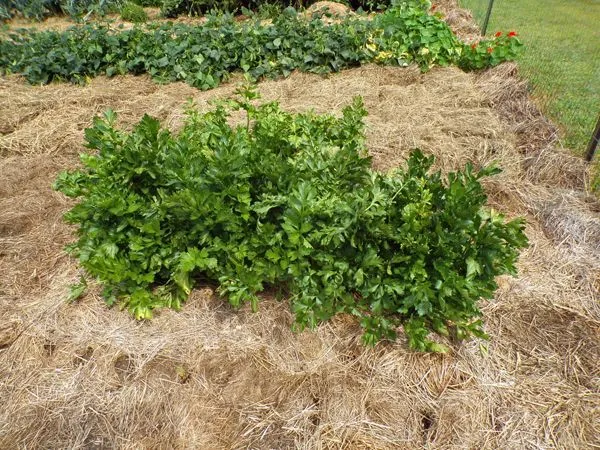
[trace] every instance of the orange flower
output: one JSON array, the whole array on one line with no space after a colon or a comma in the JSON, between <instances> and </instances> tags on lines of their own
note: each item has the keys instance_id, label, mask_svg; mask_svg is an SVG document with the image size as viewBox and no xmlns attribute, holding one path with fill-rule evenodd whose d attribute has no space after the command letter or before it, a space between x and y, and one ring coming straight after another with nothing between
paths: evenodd
<instances>
[{"instance_id":1,"label":"orange flower","mask_svg":"<svg viewBox=\"0 0 600 450\"><path fill-rule=\"evenodd\" d=\"M499 32L495 33L495 37L497 38L502 36L502 32L498 31Z\"/></svg>"},{"instance_id":2,"label":"orange flower","mask_svg":"<svg viewBox=\"0 0 600 450\"><path fill-rule=\"evenodd\" d=\"M474 42L471 46L472 49L475 50L477 46L476 42L475 44Z\"/></svg>"},{"instance_id":3,"label":"orange flower","mask_svg":"<svg viewBox=\"0 0 600 450\"><path fill-rule=\"evenodd\" d=\"M518 35L517 34L515 31L510 31L508 34L509 39L510 37L514 37Z\"/></svg>"},{"instance_id":4,"label":"orange flower","mask_svg":"<svg viewBox=\"0 0 600 450\"><path fill-rule=\"evenodd\" d=\"M435 4L433 4L430 9L430 11L434 11L437 7L437 5Z\"/></svg>"},{"instance_id":5,"label":"orange flower","mask_svg":"<svg viewBox=\"0 0 600 450\"><path fill-rule=\"evenodd\" d=\"M487 53L491 54L493 52L493 48L489 47L487 49Z\"/></svg>"}]
</instances>

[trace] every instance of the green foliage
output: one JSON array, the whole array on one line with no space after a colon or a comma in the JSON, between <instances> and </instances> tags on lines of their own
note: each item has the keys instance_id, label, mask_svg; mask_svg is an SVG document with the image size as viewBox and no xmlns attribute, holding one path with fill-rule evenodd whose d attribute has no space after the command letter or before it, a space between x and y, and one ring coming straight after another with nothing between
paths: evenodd
<instances>
[{"instance_id":1,"label":"green foliage","mask_svg":"<svg viewBox=\"0 0 600 450\"><path fill-rule=\"evenodd\" d=\"M64 14L66 14L74 18L79 19L84 17L86 18L92 15L99 16L101 17L109 13L113 13L118 12L123 2L122 0L61 0L61 8Z\"/></svg>"},{"instance_id":2,"label":"green foliage","mask_svg":"<svg viewBox=\"0 0 600 450\"><path fill-rule=\"evenodd\" d=\"M129 2L125 3L121 10L121 17L123 20L135 23L142 23L147 21L148 17L142 6L138 5L134 3Z\"/></svg>"},{"instance_id":3,"label":"green foliage","mask_svg":"<svg viewBox=\"0 0 600 450\"><path fill-rule=\"evenodd\" d=\"M5 5L2 6L2 14L4 18L10 18L16 12L17 12L26 18L40 20L44 18L45 16L59 12L60 8L58 1L54 0L7 0Z\"/></svg>"},{"instance_id":4,"label":"green foliage","mask_svg":"<svg viewBox=\"0 0 600 450\"><path fill-rule=\"evenodd\" d=\"M273 19L282 13L283 9L282 5L276 2L261 2L258 6L256 10L259 17L263 19ZM243 8L241 12L246 12Z\"/></svg>"},{"instance_id":5,"label":"green foliage","mask_svg":"<svg viewBox=\"0 0 600 450\"><path fill-rule=\"evenodd\" d=\"M84 277L80 277L79 282L71 285L69 289L69 294L67 300L69 302L74 302L80 298L84 294L87 289L87 282Z\"/></svg>"},{"instance_id":6,"label":"green foliage","mask_svg":"<svg viewBox=\"0 0 600 450\"><path fill-rule=\"evenodd\" d=\"M411 62L416 62L424 72L435 65L445 66L455 64L460 60L463 45L453 33L445 22L438 17L429 15L422 6L415 6L413 2L402 2L394 8L395 14L381 14L379 18L367 45L367 49L371 50L371 55L376 61L388 64L406 65Z\"/></svg>"},{"instance_id":7,"label":"green foliage","mask_svg":"<svg viewBox=\"0 0 600 450\"><path fill-rule=\"evenodd\" d=\"M135 3L143 7L162 7L163 3L164 3L163 0L134 0L134 4Z\"/></svg>"},{"instance_id":8,"label":"green foliage","mask_svg":"<svg viewBox=\"0 0 600 450\"><path fill-rule=\"evenodd\" d=\"M161 8L162 16L169 18L173 18L182 15L201 15L204 11L208 10L211 2L207 0L164 0ZM230 2L226 1L227 5Z\"/></svg>"},{"instance_id":9,"label":"green foliage","mask_svg":"<svg viewBox=\"0 0 600 450\"><path fill-rule=\"evenodd\" d=\"M56 79L80 82L89 76L148 73L159 82L184 81L203 90L213 88L235 71L244 71L254 78L287 76L294 70L324 74L374 61L384 64L401 65L416 63L425 71L436 65L460 64L465 69L482 68L512 57L512 52L499 53L493 58L481 62L478 56L465 51L467 45L459 41L446 24L438 18L430 15L421 7L402 4L369 19L351 16L341 22L328 25L318 18L307 20L288 8L271 23L265 23L258 17L239 23L229 14L210 15L207 22L201 26L167 23L117 32L99 26L87 25L60 32L49 31L39 32L21 31L0 42L0 72L22 73L31 84L48 83Z\"/></svg>"},{"instance_id":10,"label":"green foliage","mask_svg":"<svg viewBox=\"0 0 600 450\"><path fill-rule=\"evenodd\" d=\"M258 11L262 10L263 15L268 11L271 18L277 12L283 10L288 7L301 8L309 6L317 0L164 0L162 8L163 15L166 17L176 17L180 15L199 15L216 10L230 12L246 10ZM340 2L348 5L355 9L370 11L381 10L388 8L393 3L389 0L355 0L350 2L344 1ZM409 0L413 4L421 4L425 2L416 0Z\"/></svg>"},{"instance_id":11,"label":"green foliage","mask_svg":"<svg viewBox=\"0 0 600 450\"><path fill-rule=\"evenodd\" d=\"M40 20L52 15L65 14L75 18L80 18L86 15L94 14L101 15L118 10L122 0L5 0L7 5L0 5L0 17L3 19L10 19L13 15L17 14L29 19Z\"/></svg>"},{"instance_id":12,"label":"green foliage","mask_svg":"<svg viewBox=\"0 0 600 450\"><path fill-rule=\"evenodd\" d=\"M11 12L8 7L8 5L0 4L0 21L4 21L9 20L12 16Z\"/></svg>"},{"instance_id":13,"label":"green foliage","mask_svg":"<svg viewBox=\"0 0 600 450\"><path fill-rule=\"evenodd\" d=\"M276 102L254 106L255 91L247 86L239 92L242 100L218 102L214 110L202 114L190 107L182 130L175 134L161 128L159 121L146 115L130 134L115 128L115 114L109 111L85 132L89 153L82 155L83 169L60 173L54 188L80 202L65 215L67 221L78 226L79 239L69 249L88 273L103 283L106 302L126 308L138 318L149 318L156 307L180 308L199 278L218 283L218 290L235 308L247 303L257 310L260 291L276 286L288 294L298 328L313 327L341 311L356 316L364 330L364 343L393 338L402 324L412 349L442 351L443 347L428 340L429 333L483 336L477 303L481 297L491 298L497 286L493 277L505 273L514 274L519 249L526 245L523 220L505 221L502 215L485 207L486 197L479 179L498 172L494 167L475 171L471 165L446 177L429 171L434 159L414 150L406 168L383 174L372 171L365 146L363 117L367 114L359 97L339 117L309 113L293 114L282 111ZM242 126L229 126L229 111L242 110L247 117Z\"/></svg>"},{"instance_id":14,"label":"green foliage","mask_svg":"<svg viewBox=\"0 0 600 450\"><path fill-rule=\"evenodd\" d=\"M470 45L464 45L462 56L458 65L464 70L477 70L495 66L507 60L513 60L521 50L523 46L515 32L510 32L506 34L499 32L491 39L486 39Z\"/></svg>"}]
</instances>

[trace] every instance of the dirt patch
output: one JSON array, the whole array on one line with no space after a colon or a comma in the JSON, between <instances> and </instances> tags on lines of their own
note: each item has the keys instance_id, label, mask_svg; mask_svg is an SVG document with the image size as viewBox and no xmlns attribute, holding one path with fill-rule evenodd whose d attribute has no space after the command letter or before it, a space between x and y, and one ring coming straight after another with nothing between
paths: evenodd
<instances>
[{"instance_id":1,"label":"dirt patch","mask_svg":"<svg viewBox=\"0 0 600 450\"><path fill-rule=\"evenodd\" d=\"M491 205L511 216L525 215L531 245L521 256L518 278L500 277L496 297L482 306L490 341L486 348L477 340L455 345L449 355L418 354L408 351L404 339L367 349L360 344L360 329L354 320L342 315L312 331L292 333L292 316L286 303L266 296L256 314L245 308L235 312L207 287L195 290L181 312L161 310L151 322L136 322L125 312L105 307L95 286L77 305L65 303L68 284L78 280L78 267L61 249L75 234L60 218L72 203L49 188L58 171L77 165L85 130L95 115L110 107L117 111L121 125L129 127L148 112L172 129L179 127L188 97L205 111L212 99L233 95L234 82L204 93L179 83L159 87L147 77L95 78L86 87L61 84L33 88L17 77L0 78L0 121L5 132L0 138L0 328L7 331L0 350L0 395L4 406L0 412L0 447L8 448L18 441L29 448L424 448L592 448L600 435L599 311L598 203L585 195L585 167L571 158L560 171L551 163L567 157L553 147L543 118L505 92L521 92L517 79L502 85L506 67L482 75L466 74L451 67L420 75L419 70L368 66L325 77L295 73L288 79L263 82L259 86L264 100L278 100L286 110L337 113L359 93L367 107L367 142L375 167L385 171L402 164L414 146L437 156L437 167L443 171L458 169L471 160L477 167L496 161L505 172L485 183ZM526 131L538 130L529 142Z\"/></svg>"}]
</instances>

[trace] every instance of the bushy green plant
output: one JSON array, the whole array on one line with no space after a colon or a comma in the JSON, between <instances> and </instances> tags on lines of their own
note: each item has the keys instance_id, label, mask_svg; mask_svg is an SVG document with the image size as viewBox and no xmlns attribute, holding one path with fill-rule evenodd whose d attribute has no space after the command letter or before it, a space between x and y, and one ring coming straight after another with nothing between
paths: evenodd
<instances>
[{"instance_id":1,"label":"bushy green plant","mask_svg":"<svg viewBox=\"0 0 600 450\"><path fill-rule=\"evenodd\" d=\"M269 2L265 1L260 3L257 8L256 12L261 19L273 19L277 17L283 10L282 5L276 2Z\"/></svg>"},{"instance_id":2,"label":"bushy green plant","mask_svg":"<svg viewBox=\"0 0 600 450\"><path fill-rule=\"evenodd\" d=\"M106 15L106 14L119 12L121 7L123 4L123 0L61 0L61 8L64 13L74 18L78 19L90 17L91 15L102 17Z\"/></svg>"},{"instance_id":3,"label":"bushy green plant","mask_svg":"<svg viewBox=\"0 0 600 450\"><path fill-rule=\"evenodd\" d=\"M412 2L402 2L395 6L390 13L380 14L376 20L377 25L373 31L366 46L375 60L382 63L405 65L411 62L416 62L425 71L435 65L440 65L444 66L457 63L461 56L463 45L445 22L434 16L428 14L421 5L416 5Z\"/></svg>"},{"instance_id":4,"label":"bushy green plant","mask_svg":"<svg viewBox=\"0 0 600 450\"><path fill-rule=\"evenodd\" d=\"M84 16L95 15L103 15L110 12L114 12L118 10L122 0L4 0L5 4L0 4L0 15L4 20L9 19L15 15L19 15L29 19L38 20L42 20L49 16L64 14L78 19Z\"/></svg>"},{"instance_id":5,"label":"bushy green plant","mask_svg":"<svg viewBox=\"0 0 600 450\"><path fill-rule=\"evenodd\" d=\"M175 17L179 15L199 15L204 14L210 11L217 10L229 12L242 11L243 9L255 11L262 10L263 15L268 11L271 16L277 11L281 11L287 7L302 8L308 7L317 0L204 0L164 0L162 9L164 17ZM383 10L387 9L393 3L389 0L356 0L352 1L338 1L354 8L368 11ZM420 5L426 3L420 0L403 0L396 3L408 3Z\"/></svg>"},{"instance_id":6,"label":"bushy green plant","mask_svg":"<svg viewBox=\"0 0 600 450\"><path fill-rule=\"evenodd\" d=\"M467 45L465 44L462 51L462 57L460 58L459 65L463 70L478 70L495 66L507 60L514 59L523 46L515 31L511 31L505 34L501 32L497 32L492 39L486 39Z\"/></svg>"},{"instance_id":7,"label":"bushy green plant","mask_svg":"<svg viewBox=\"0 0 600 450\"><path fill-rule=\"evenodd\" d=\"M396 1L390 0L349 0L342 3L348 3L346 4L356 10L371 11L383 10L387 8L391 5L395 3L396 4L407 3L407 0L397 0ZM420 1L418 0L408 0L412 5Z\"/></svg>"},{"instance_id":8,"label":"bushy green plant","mask_svg":"<svg viewBox=\"0 0 600 450\"><path fill-rule=\"evenodd\" d=\"M245 10L258 12L261 17L274 17L281 11L287 7L304 8L315 1L295 0L133 0L133 2L143 7L161 7L164 17L176 17L180 15L200 15L213 11L236 12ZM9 19L15 13L31 19L41 20L48 16L58 14L66 14L78 19L91 14L102 15L111 12L118 12L123 4L124 0L0 0L0 19ZM360 10L385 10L393 3L388 0L356 0L352 2L337 0L340 2ZM408 3L422 6L429 3L424 0L400 0L395 3L402 4Z\"/></svg>"},{"instance_id":9,"label":"bushy green plant","mask_svg":"<svg viewBox=\"0 0 600 450\"><path fill-rule=\"evenodd\" d=\"M7 9L9 12L16 11L24 17L29 19L40 20L49 15L60 12L60 5L58 0L9 0Z\"/></svg>"},{"instance_id":10,"label":"bushy green plant","mask_svg":"<svg viewBox=\"0 0 600 450\"><path fill-rule=\"evenodd\" d=\"M144 10L142 6L136 4L131 2L126 2L123 6L121 10L121 18L125 21L136 23L142 23L148 21L148 16Z\"/></svg>"},{"instance_id":11,"label":"bushy green plant","mask_svg":"<svg viewBox=\"0 0 600 450\"><path fill-rule=\"evenodd\" d=\"M191 107L182 130L175 134L161 128L160 123L146 115L130 134L115 128L115 114L110 111L85 132L90 153L82 155L83 169L60 174L54 188L79 201L66 215L66 220L78 226L79 240L69 248L88 273L103 283L105 301L128 309L138 318L149 318L153 309L160 307L179 308L199 279L211 280L235 308L247 303L257 310L260 292L274 286L288 297L299 328L312 327L340 312L356 315L364 330L364 341L370 345L383 338L393 339L402 324L411 348L422 350L444 350L428 338L429 333L483 336L477 300L491 297L497 287L493 277L506 273L514 274L519 249L526 245L523 220L505 221L502 215L485 207L486 197L479 180L498 171L492 167L475 171L471 165L446 177L429 171L434 159L416 150L411 155L406 168L383 174L372 171L365 144L363 117L367 114L359 97L339 117L311 113L293 114L282 111L276 102L254 106L255 91L245 87L240 100L218 103L214 110L201 114ZM230 110L244 110L246 123L233 127L228 124Z\"/></svg>"},{"instance_id":12,"label":"bushy green plant","mask_svg":"<svg viewBox=\"0 0 600 450\"><path fill-rule=\"evenodd\" d=\"M422 8L404 4L377 15L371 20L353 17L329 25L318 19L307 20L289 8L270 23L265 23L258 17L239 23L229 14L208 16L208 21L201 26L168 23L118 32L91 25L60 32L29 32L13 33L9 39L0 40L0 72L21 73L32 83L46 83L58 79L77 82L99 74L149 73L155 79L162 82L181 80L202 89L213 88L235 71L244 71L254 78L286 76L294 70L318 73L327 73L373 61L384 64L401 65L416 63L425 71L436 65L458 64L466 70L486 67L514 57L518 49L516 38L510 38L510 50L482 60L479 55L464 51L469 46L458 39L444 22L426 13Z\"/></svg>"},{"instance_id":13,"label":"bushy green plant","mask_svg":"<svg viewBox=\"0 0 600 450\"><path fill-rule=\"evenodd\" d=\"M11 19L12 15L8 5L6 4L0 4L0 21L5 21Z\"/></svg>"},{"instance_id":14,"label":"bushy green plant","mask_svg":"<svg viewBox=\"0 0 600 450\"><path fill-rule=\"evenodd\" d=\"M173 18L183 14L190 15L200 15L205 11L208 6L209 2L208 0L164 0L161 8L162 16L169 18Z\"/></svg>"},{"instance_id":15,"label":"bushy green plant","mask_svg":"<svg viewBox=\"0 0 600 450\"><path fill-rule=\"evenodd\" d=\"M135 3L143 7L162 7L162 6L164 2L163 0L134 0L134 4Z\"/></svg>"}]
</instances>

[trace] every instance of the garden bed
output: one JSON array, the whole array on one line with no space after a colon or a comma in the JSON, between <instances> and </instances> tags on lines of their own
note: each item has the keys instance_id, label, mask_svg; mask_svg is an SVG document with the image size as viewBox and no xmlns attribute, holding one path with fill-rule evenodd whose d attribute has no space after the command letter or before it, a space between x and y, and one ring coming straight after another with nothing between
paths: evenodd
<instances>
[{"instance_id":1,"label":"garden bed","mask_svg":"<svg viewBox=\"0 0 600 450\"><path fill-rule=\"evenodd\" d=\"M16 76L0 78L0 174L1 243L0 268L0 395L5 401L0 417L0 448L19 444L30 447L207 448L413 448L422 446L496 448L586 448L596 443L600 430L599 392L600 312L598 307L600 224L598 203L584 193L587 176L581 161L552 148L552 129L529 103L512 66L504 65L477 76L452 68L437 68L423 75L414 67L404 69L369 65L327 77L297 73L284 80L263 82L258 86L264 100L278 100L286 111L338 112L359 92L367 110L367 144L376 169L385 170L402 164L414 146L437 156L437 167L445 172L461 168L468 160L479 166L496 160L505 172L485 182L490 205L512 217L525 216L530 247L520 256L519 278L501 277L495 299L482 305L489 343L476 340L454 345L446 356L410 352L402 339L368 348L360 344L361 329L353 318L341 315L314 331L291 332L292 316L286 303L265 295L256 314L247 306L236 312L207 285L194 290L181 312L161 310L151 322L138 322L122 310L106 308L95 285L78 304L65 303L69 285L79 278L77 263L64 254L62 246L73 240L73 231L60 217L72 205L49 187L59 171L77 165L85 127L90 126L92 117L110 107L118 112L121 125L131 126L147 112L175 130L181 123L187 99L194 98L201 110L209 110L207 100L232 96L237 80L203 93L181 82L159 86L145 76L96 77L86 86L59 84L32 87Z\"/></svg>"}]
</instances>

